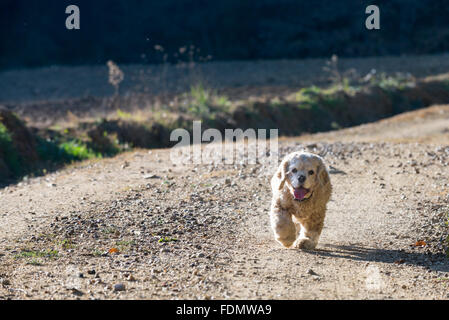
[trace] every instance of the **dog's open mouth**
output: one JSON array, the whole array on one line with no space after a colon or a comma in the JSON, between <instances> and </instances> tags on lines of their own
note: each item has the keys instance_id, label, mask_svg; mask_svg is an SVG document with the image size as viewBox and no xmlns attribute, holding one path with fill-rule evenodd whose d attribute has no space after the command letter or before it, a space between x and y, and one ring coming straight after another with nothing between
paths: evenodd
<instances>
[{"instance_id":1,"label":"dog's open mouth","mask_svg":"<svg viewBox=\"0 0 449 320\"><path fill-rule=\"evenodd\" d=\"M311 197L310 190L302 187L298 188L295 188L294 191L294 197L296 201L303 201L308 199Z\"/></svg>"}]
</instances>

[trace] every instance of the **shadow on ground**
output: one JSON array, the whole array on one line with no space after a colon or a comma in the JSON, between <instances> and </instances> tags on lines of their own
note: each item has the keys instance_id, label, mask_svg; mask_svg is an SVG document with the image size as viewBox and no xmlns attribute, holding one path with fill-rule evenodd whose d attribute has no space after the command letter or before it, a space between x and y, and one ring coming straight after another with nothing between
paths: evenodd
<instances>
[{"instance_id":1,"label":"shadow on ground","mask_svg":"<svg viewBox=\"0 0 449 320\"><path fill-rule=\"evenodd\" d=\"M369 248L356 245L334 245L326 244L324 247L313 251L307 251L308 254L340 259L347 259L355 261L378 262L385 263L411 265L427 267L434 271L449 272L449 261L443 253L437 254L422 252L408 252L404 250L390 249L385 249ZM423 249L415 249L419 251Z\"/></svg>"}]
</instances>

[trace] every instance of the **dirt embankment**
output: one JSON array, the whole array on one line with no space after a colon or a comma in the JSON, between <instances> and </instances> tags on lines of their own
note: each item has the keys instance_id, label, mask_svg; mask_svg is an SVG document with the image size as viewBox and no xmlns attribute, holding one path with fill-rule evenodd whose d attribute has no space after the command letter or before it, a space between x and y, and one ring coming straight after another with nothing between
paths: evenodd
<instances>
[{"instance_id":1,"label":"dirt embankment","mask_svg":"<svg viewBox=\"0 0 449 320\"><path fill-rule=\"evenodd\" d=\"M201 120L203 129L212 128L220 130L240 128L244 130L252 128L265 129L278 128L280 136L292 136L323 131L327 131L374 121L406 111L449 102L449 81L445 75L439 78L422 80L394 78L381 79L374 83L355 86L334 85L327 89L312 87L304 88L292 95L280 96L269 100L259 97L258 101L246 100L232 103L222 96L216 96L206 89L199 87L187 100L175 100L168 109L154 109L145 110L128 108L128 111L123 111L117 106L132 105L131 101L123 98L109 99L94 98L68 102L37 104L29 109L11 108L28 119L32 127L34 123L38 127L27 129L24 124L10 111L3 109L0 121L4 126L5 136L2 143L8 151L0 154L1 180L19 178L25 174L58 168L61 164L94 156L112 156L130 147L145 148L160 148L173 146L175 142L170 142L170 133L176 128L184 128L191 132L193 120ZM117 107L111 116L100 119L86 119L86 113L91 114L96 106L104 104ZM90 104L93 108L84 108ZM78 109L78 104L85 105ZM45 120L50 120L51 126Z\"/></svg>"}]
</instances>

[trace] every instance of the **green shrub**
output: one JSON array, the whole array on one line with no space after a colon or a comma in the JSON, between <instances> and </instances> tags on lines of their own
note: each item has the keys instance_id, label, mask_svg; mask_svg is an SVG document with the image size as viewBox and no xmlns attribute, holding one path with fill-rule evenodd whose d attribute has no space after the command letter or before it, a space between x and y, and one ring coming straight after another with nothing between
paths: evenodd
<instances>
[{"instance_id":1,"label":"green shrub","mask_svg":"<svg viewBox=\"0 0 449 320\"><path fill-rule=\"evenodd\" d=\"M218 95L212 90L204 88L203 84L197 84L199 85L192 86L189 93L187 95L188 104L187 111L195 116L199 116L203 118L209 117L210 118L214 118L215 114L220 111L223 112L230 111L231 103L227 97Z\"/></svg>"},{"instance_id":2,"label":"green shrub","mask_svg":"<svg viewBox=\"0 0 449 320\"><path fill-rule=\"evenodd\" d=\"M3 160L6 164L8 168L15 176L19 175L21 170L21 166L18 154L16 149L13 143L12 138L6 127L0 122L0 156L3 157Z\"/></svg>"},{"instance_id":3,"label":"green shrub","mask_svg":"<svg viewBox=\"0 0 449 320\"><path fill-rule=\"evenodd\" d=\"M79 141L75 140L70 141L66 142L60 144L59 147L61 149L68 155L75 160L82 160L96 158L96 157L101 158L101 154L96 153L90 149L83 143Z\"/></svg>"}]
</instances>

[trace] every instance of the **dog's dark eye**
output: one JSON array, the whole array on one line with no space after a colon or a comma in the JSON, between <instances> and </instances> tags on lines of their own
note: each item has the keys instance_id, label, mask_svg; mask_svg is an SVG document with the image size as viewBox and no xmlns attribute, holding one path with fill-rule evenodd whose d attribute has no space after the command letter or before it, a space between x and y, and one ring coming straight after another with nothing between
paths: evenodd
<instances>
[{"instance_id":1,"label":"dog's dark eye","mask_svg":"<svg viewBox=\"0 0 449 320\"><path fill-rule=\"evenodd\" d=\"M293 170L292 168L292 173L296 173L297 171L297 169L295 167Z\"/></svg>"},{"instance_id":2,"label":"dog's dark eye","mask_svg":"<svg viewBox=\"0 0 449 320\"><path fill-rule=\"evenodd\" d=\"M313 169L312 171L311 169L308 173L309 175L313 175L314 173Z\"/></svg>"}]
</instances>

